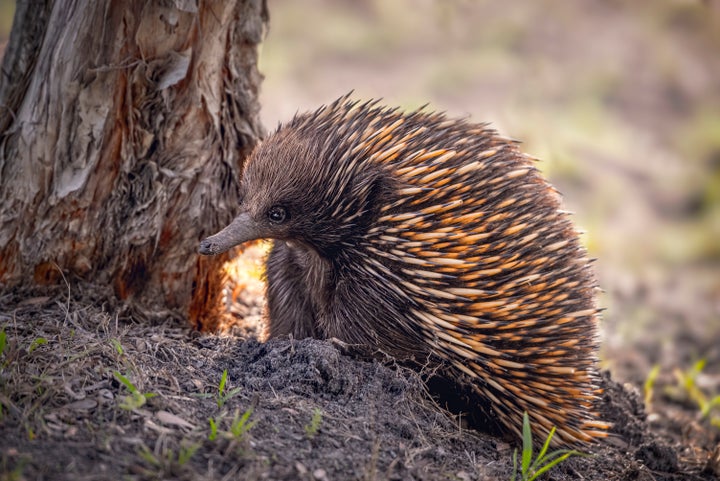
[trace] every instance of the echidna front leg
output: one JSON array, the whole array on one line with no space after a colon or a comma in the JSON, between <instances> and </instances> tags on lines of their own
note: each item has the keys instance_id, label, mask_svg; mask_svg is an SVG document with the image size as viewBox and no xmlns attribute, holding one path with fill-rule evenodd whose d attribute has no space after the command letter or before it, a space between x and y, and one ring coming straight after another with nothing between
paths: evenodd
<instances>
[{"instance_id":1,"label":"echidna front leg","mask_svg":"<svg viewBox=\"0 0 720 481\"><path fill-rule=\"evenodd\" d=\"M308 337L318 337L314 309L305 282L303 267L298 262L292 248L282 241L275 241L268 258L266 267L267 283L267 297L269 320L269 338L291 335L297 339Z\"/></svg>"}]
</instances>

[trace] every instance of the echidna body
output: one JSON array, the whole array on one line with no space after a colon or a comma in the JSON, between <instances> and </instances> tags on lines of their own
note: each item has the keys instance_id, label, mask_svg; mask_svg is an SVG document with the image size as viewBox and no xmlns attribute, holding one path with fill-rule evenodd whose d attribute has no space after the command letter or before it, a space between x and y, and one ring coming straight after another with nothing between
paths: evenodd
<instances>
[{"instance_id":1,"label":"echidna body","mask_svg":"<svg viewBox=\"0 0 720 481\"><path fill-rule=\"evenodd\" d=\"M535 429L545 435L555 425L560 443L578 444L606 435L607 425L598 419L593 405L599 394L596 363L598 310L594 299L595 281L573 225L560 206L559 196L514 142L501 137L486 126L422 111L404 113L369 102L361 105L343 98L313 113L299 115L267 138L248 159L242 181L243 199L239 215L226 229L201 242L200 253L215 254L252 239L276 239L267 263L270 336L337 338L345 342L373 346L402 359L435 359L447 364L456 378L469 382L504 427L520 435L523 412L528 412Z\"/></svg>"}]
</instances>

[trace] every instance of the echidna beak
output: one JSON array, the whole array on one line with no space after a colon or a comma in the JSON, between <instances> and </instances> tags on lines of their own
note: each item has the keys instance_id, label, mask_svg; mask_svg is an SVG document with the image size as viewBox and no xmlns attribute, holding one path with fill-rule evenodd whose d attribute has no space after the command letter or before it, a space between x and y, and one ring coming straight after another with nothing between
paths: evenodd
<instances>
[{"instance_id":1,"label":"echidna beak","mask_svg":"<svg viewBox=\"0 0 720 481\"><path fill-rule=\"evenodd\" d=\"M249 213L244 212L239 215L226 227L219 232L201 241L198 252L203 255L214 255L222 253L239 244L262 237L256 224L253 220Z\"/></svg>"}]
</instances>

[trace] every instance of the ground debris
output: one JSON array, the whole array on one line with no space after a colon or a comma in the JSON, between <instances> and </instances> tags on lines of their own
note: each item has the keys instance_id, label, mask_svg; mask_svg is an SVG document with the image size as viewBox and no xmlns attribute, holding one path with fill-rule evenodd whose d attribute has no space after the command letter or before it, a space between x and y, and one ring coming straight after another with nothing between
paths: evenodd
<instances>
[{"instance_id":1,"label":"ground debris","mask_svg":"<svg viewBox=\"0 0 720 481\"><path fill-rule=\"evenodd\" d=\"M511 479L513 444L463 427L430 398L418 374L385 360L356 355L329 342L308 339L260 341L228 336L197 335L173 318L137 321L120 310L92 297L92 290L70 298L59 292L17 292L0 295L0 324L8 337L0 370L0 474L3 479L259 479ZM614 382L606 375L603 411L615 425L614 442L594 447L595 457L572 458L552 471L554 480L576 479L579 472L585 479L712 479L712 470L699 463L689 466L677 441L653 435L637 394ZM219 385L226 369L227 379L221 391Z\"/></svg>"}]
</instances>

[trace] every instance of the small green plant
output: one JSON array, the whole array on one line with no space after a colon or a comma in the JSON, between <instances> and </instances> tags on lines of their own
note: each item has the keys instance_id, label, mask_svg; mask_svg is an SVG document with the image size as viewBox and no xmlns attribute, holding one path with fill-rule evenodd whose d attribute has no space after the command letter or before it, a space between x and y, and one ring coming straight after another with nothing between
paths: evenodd
<instances>
[{"instance_id":1,"label":"small green plant","mask_svg":"<svg viewBox=\"0 0 720 481\"><path fill-rule=\"evenodd\" d=\"M170 449L165 449L160 457L156 455L143 443L138 449L138 454L144 461L150 465L160 469L163 473L173 473L173 466L183 467L191 459L201 446L199 442L187 445L181 443L176 455L174 450Z\"/></svg>"},{"instance_id":2,"label":"small green plant","mask_svg":"<svg viewBox=\"0 0 720 481\"><path fill-rule=\"evenodd\" d=\"M644 383L644 402L647 410L650 411L652 408L652 402L654 395L654 387L660 372L660 366L655 364L649 373Z\"/></svg>"},{"instance_id":3,"label":"small green plant","mask_svg":"<svg viewBox=\"0 0 720 481\"><path fill-rule=\"evenodd\" d=\"M30 345L27 353L31 353L35 350L40 346L48 343L47 339L42 337L41 337L34 339Z\"/></svg>"},{"instance_id":4,"label":"small green plant","mask_svg":"<svg viewBox=\"0 0 720 481\"><path fill-rule=\"evenodd\" d=\"M246 440L246 436L256 423L256 421L250 419L254 411L253 406L244 411L241 415L239 409L236 409L228 431L219 431L218 426L222 419L208 418L210 430L208 437L208 441L215 441L220 434L223 439L227 439L234 443L242 443Z\"/></svg>"},{"instance_id":5,"label":"small green plant","mask_svg":"<svg viewBox=\"0 0 720 481\"><path fill-rule=\"evenodd\" d=\"M304 426L305 433L308 439L313 439L317 433L321 424L322 420L322 410L316 407L313 411L312 417L309 423Z\"/></svg>"},{"instance_id":6,"label":"small green plant","mask_svg":"<svg viewBox=\"0 0 720 481\"><path fill-rule=\"evenodd\" d=\"M220 381L218 385L217 392L214 397L217 404L218 408L222 408L227 401L238 394L241 390L241 388L234 388L229 391L225 392L227 381L227 375L228 377L227 369L225 369L221 377ZM213 397L213 394L209 393L195 393L191 396L202 398L204 399L208 398Z\"/></svg>"},{"instance_id":7,"label":"small green plant","mask_svg":"<svg viewBox=\"0 0 720 481\"><path fill-rule=\"evenodd\" d=\"M705 399L704 395L697 384L697 378L703 370L706 363L706 359L701 359L694 364L690 369L683 371L676 369L674 372L679 386L686 392L688 397L699 405L702 404Z\"/></svg>"},{"instance_id":8,"label":"small green plant","mask_svg":"<svg viewBox=\"0 0 720 481\"><path fill-rule=\"evenodd\" d=\"M7 338L6 333L4 327L0 331L0 356L2 356L5 350L7 343Z\"/></svg>"},{"instance_id":9,"label":"small green plant","mask_svg":"<svg viewBox=\"0 0 720 481\"><path fill-rule=\"evenodd\" d=\"M113 346L118 354L122 356L124 352L124 350L119 340L113 338L109 340Z\"/></svg>"},{"instance_id":10,"label":"small green plant","mask_svg":"<svg viewBox=\"0 0 720 481\"><path fill-rule=\"evenodd\" d=\"M711 418L711 425L715 426L716 428L720 429L720 416L714 416L712 417Z\"/></svg>"},{"instance_id":11,"label":"small green plant","mask_svg":"<svg viewBox=\"0 0 720 481\"><path fill-rule=\"evenodd\" d=\"M195 443L185 446L181 446L178 451L177 461L180 466L184 466L194 455L200 447L200 443Z\"/></svg>"},{"instance_id":12,"label":"small green plant","mask_svg":"<svg viewBox=\"0 0 720 481\"><path fill-rule=\"evenodd\" d=\"M257 422L249 420L253 412L253 408L251 407L246 410L241 416L238 411L240 410L236 409L230 429L230 433L235 440L240 442L244 440L246 435Z\"/></svg>"},{"instance_id":13,"label":"small green plant","mask_svg":"<svg viewBox=\"0 0 720 481\"><path fill-rule=\"evenodd\" d=\"M142 459L151 465L156 466L160 466L161 462L152 452L148 447L143 444L138 448L138 453Z\"/></svg>"},{"instance_id":14,"label":"small green plant","mask_svg":"<svg viewBox=\"0 0 720 481\"><path fill-rule=\"evenodd\" d=\"M158 395L154 393L141 393L128 378L124 376L117 371L113 372L117 379L129 390L131 394L125 397L122 402L119 403L119 407L126 410L134 410L143 406L148 399L149 399Z\"/></svg>"},{"instance_id":15,"label":"small green plant","mask_svg":"<svg viewBox=\"0 0 720 481\"><path fill-rule=\"evenodd\" d=\"M542 448L534 461L532 461L533 453L532 434L528 415L526 411L523 416L523 448L521 457L520 474L520 481L534 481L550 469L574 455L585 455L577 451L564 449L554 451L548 454L547 452L553 436L556 430L555 427L552 428ZM518 473L517 458L517 448L513 454L513 475L510 481L515 481Z\"/></svg>"},{"instance_id":16,"label":"small green plant","mask_svg":"<svg viewBox=\"0 0 720 481\"><path fill-rule=\"evenodd\" d=\"M710 397L704 393L697 383L697 379L706 366L706 359L701 359L694 364L691 368L686 371L675 370L675 375L678 381L679 387L686 393L687 397L697 405L700 411L702 418L710 418L711 424L720 427L720 416L716 417L711 414L715 407L720 407L720 395Z\"/></svg>"},{"instance_id":17,"label":"small green plant","mask_svg":"<svg viewBox=\"0 0 720 481\"><path fill-rule=\"evenodd\" d=\"M217 437L218 433L218 430L216 422L213 418L209 418L210 432L208 436L208 440L211 441L215 441Z\"/></svg>"},{"instance_id":18,"label":"small green plant","mask_svg":"<svg viewBox=\"0 0 720 481\"><path fill-rule=\"evenodd\" d=\"M241 390L239 387L232 389L226 393L225 388L227 380L227 369L225 369L222 374L220 382L218 386L218 393L216 397L218 408L222 408L225 403L231 398L238 394Z\"/></svg>"},{"instance_id":19,"label":"small green plant","mask_svg":"<svg viewBox=\"0 0 720 481\"><path fill-rule=\"evenodd\" d=\"M10 363L11 354L9 349L7 353L5 352L8 345L7 342L7 337L4 326L0 331L0 371L7 367ZM1 359L4 357L6 359Z\"/></svg>"}]
</instances>

